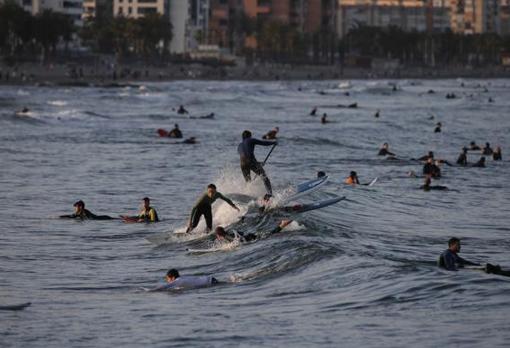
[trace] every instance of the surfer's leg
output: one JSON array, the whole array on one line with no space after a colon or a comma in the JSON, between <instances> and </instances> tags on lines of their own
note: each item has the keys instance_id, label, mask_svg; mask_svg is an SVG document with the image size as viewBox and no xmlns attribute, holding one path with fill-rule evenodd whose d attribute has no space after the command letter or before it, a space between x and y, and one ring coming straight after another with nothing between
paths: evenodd
<instances>
[{"instance_id":1,"label":"surfer's leg","mask_svg":"<svg viewBox=\"0 0 510 348\"><path fill-rule=\"evenodd\" d=\"M204 214L206 222L207 228L210 230L212 230L212 220L213 222L211 207L208 208L208 209L204 211Z\"/></svg>"},{"instance_id":2,"label":"surfer's leg","mask_svg":"<svg viewBox=\"0 0 510 348\"><path fill-rule=\"evenodd\" d=\"M269 195L272 195L272 189L270 181L266 174L264 169L261 164L257 162L257 163L252 164L251 170L252 170L258 175L261 177L264 183L266 190Z\"/></svg>"},{"instance_id":3,"label":"surfer's leg","mask_svg":"<svg viewBox=\"0 0 510 348\"><path fill-rule=\"evenodd\" d=\"M250 168L250 164L249 163L241 162L241 168L243 176L246 182L250 182L251 180Z\"/></svg>"},{"instance_id":4,"label":"surfer's leg","mask_svg":"<svg viewBox=\"0 0 510 348\"><path fill-rule=\"evenodd\" d=\"M194 208L192 211L190 218L190 222L187 231L186 230L187 233L191 231L195 228L196 228L200 220L201 215L204 214L199 210L201 209Z\"/></svg>"}]
</instances>

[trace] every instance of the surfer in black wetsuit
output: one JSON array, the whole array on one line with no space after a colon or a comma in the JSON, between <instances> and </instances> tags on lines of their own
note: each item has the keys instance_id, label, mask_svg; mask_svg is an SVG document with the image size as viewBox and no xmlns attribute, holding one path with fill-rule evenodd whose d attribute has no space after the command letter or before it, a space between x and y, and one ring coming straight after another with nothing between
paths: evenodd
<instances>
[{"instance_id":1,"label":"surfer in black wetsuit","mask_svg":"<svg viewBox=\"0 0 510 348\"><path fill-rule=\"evenodd\" d=\"M459 156L456 162L459 165L466 166L468 164L467 161L467 153L468 149L465 147L463 147L462 152Z\"/></svg>"},{"instance_id":2,"label":"surfer in black wetsuit","mask_svg":"<svg viewBox=\"0 0 510 348\"><path fill-rule=\"evenodd\" d=\"M419 161L428 161L430 159L434 159L434 153L431 151L429 151L427 155L421 156L423 157L418 158Z\"/></svg>"},{"instance_id":3,"label":"surfer in black wetsuit","mask_svg":"<svg viewBox=\"0 0 510 348\"><path fill-rule=\"evenodd\" d=\"M378 156L387 156L387 155L391 156L395 156L395 154L389 151L389 144L385 142L379 151Z\"/></svg>"},{"instance_id":4,"label":"surfer in black wetsuit","mask_svg":"<svg viewBox=\"0 0 510 348\"><path fill-rule=\"evenodd\" d=\"M470 146L469 150L474 151L478 151L482 149L474 142L476 141L472 141L470 142Z\"/></svg>"},{"instance_id":5,"label":"surfer in black wetsuit","mask_svg":"<svg viewBox=\"0 0 510 348\"><path fill-rule=\"evenodd\" d=\"M494 151L493 150L490 146L490 143L487 142L485 146L482 151L482 154L486 156L490 156L492 155Z\"/></svg>"},{"instance_id":6,"label":"surfer in black wetsuit","mask_svg":"<svg viewBox=\"0 0 510 348\"><path fill-rule=\"evenodd\" d=\"M212 212L212 205L217 199L221 199L229 204L230 206L238 211L240 211L238 207L228 198L218 192L214 184L210 184L207 188L207 192L202 195L196 203L192 209L188 227L186 233L191 232L198 224L202 215L204 215L208 231L212 230L213 219Z\"/></svg>"},{"instance_id":7,"label":"surfer in black wetsuit","mask_svg":"<svg viewBox=\"0 0 510 348\"><path fill-rule=\"evenodd\" d=\"M324 171L318 171L317 174L317 178L321 178L327 175L326 174Z\"/></svg>"},{"instance_id":8,"label":"surfer in black wetsuit","mask_svg":"<svg viewBox=\"0 0 510 348\"><path fill-rule=\"evenodd\" d=\"M270 235L281 232L285 227L292 223L292 220L282 220L277 227L272 230L267 234L259 235L255 233L251 233L245 234L239 232L233 233L235 232L226 231L223 227L219 226L215 229L215 240L229 242L231 242L235 240L238 235L241 243L250 242L261 238L264 236Z\"/></svg>"},{"instance_id":9,"label":"surfer in black wetsuit","mask_svg":"<svg viewBox=\"0 0 510 348\"><path fill-rule=\"evenodd\" d=\"M188 111L182 106L184 105L180 105L178 110L177 111L178 114L188 114Z\"/></svg>"},{"instance_id":10,"label":"surfer in black wetsuit","mask_svg":"<svg viewBox=\"0 0 510 348\"><path fill-rule=\"evenodd\" d=\"M324 124L328 123L327 116L327 115L328 114L324 113L321 118L321 123Z\"/></svg>"},{"instance_id":11,"label":"surfer in black wetsuit","mask_svg":"<svg viewBox=\"0 0 510 348\"><path fill-rule=\"evenodd\" d=\"M309 115L312 116L316 116L317 108L318 107L314 107L311 111Z\"/></svg>"},{"instance_id":12,"label":"surfer in black wetsuit","mask_svg":"<svg viewBox=\"0 0 510 348\"><path fill-rule=\"evenodd\" d=\"M427 176L425 180L424 186L423 184L420 188L421 189L425 190L423 191L438 190L448 190L448 187L444 186L436 185L432 186L431 183L431 177L429 176Z\"/></svg>"},{"instance_id":13,"label":"surfer in black wetsuit","mask_svg":"<svg viewBox=\"0 0 510 348\"><path fill-rule=\"evenodd\" d=\"M439 133L441 132L441 128L442 126L441 122L439 122L436 124L436 128L434 129L434 133Z\"/></svg>"},{"instance_id":14,"label":"surfer in black wetsuit","mask_svg":"<svg viewBox=\"0 0 510 348\"><path fill-rule=\"evenodd\" d=\"M430 176L434 178L439 178L441 175L441 173L439 168L434 162L432 158L428 158L427 163L424 165L423 170L423 174L427 176Z\"/></svg>"},{"instance_id":15,"label":"surfer in black wetsuit","mask_svg":"<svg viewBox=\"0 0 510 348\"><path fill-rule=\"evenodd\" d=\"M175 124L173 129L168 133L168 137L177 138L182 138L183 136L183 135L180 129L178 124Z\"/></svg>"},{"instance_id":16,"label":"surfer in black wetsuit","mask_svg":"<svg viewBox=\"0 0 510 348\"><path fill-rule=\"evenodd\" d=\"M238 147L238 152L240 156L240 163L242 172L246 182L251 182L251 177L250 172L252 171L263 179L266 190L268 195L272 196L272 189L270 181L266 174L262 164L257 161L254 155L254 151L255 145L269 146L278 144L277 142L267 141L260 140L252 138L252 133L246 129L242 134L242 141Z\"/></svg>"},{"instance_id":17,"label":"surfer in black wetsuit","mask_svg":"<svg viewBox=\"0 0 510 348\"><path fill-rule=\"evenodd\" d=\"M501 161L502 159L502 151L500 146L499 146L495 148L497 149L493 152L493 160L496 161Z\"/></svg>"},{"instance_id":18,"label":"surfer in black wetsuit","mask_svg":"<svg viewBox=\"0 0 510 348\"><path fill-rule=\"evenodd\" d=\"M82 200L78 200L80 201L75 202L73 206L75 210L75 213L70 215L63 215L59 217L61 218L78 219L85 220L83 219L98 220L110 220L115 219L115 218L105 215L96 215L89 211L90 210L85 209L85 204Z\"/></svg>"}]
</instances>

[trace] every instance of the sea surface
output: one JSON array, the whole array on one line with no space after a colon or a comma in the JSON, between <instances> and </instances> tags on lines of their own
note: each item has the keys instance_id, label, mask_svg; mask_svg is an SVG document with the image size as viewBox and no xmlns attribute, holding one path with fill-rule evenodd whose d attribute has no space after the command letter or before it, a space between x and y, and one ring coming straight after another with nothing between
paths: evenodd
<instances>
[{"instance_id":1,"label":"sea surface","mask_svg":"<svg viewBox=\"0 0 510 348\"><path fill-rule=\"evenodd\" d=\"M32 305L22 311L0 311L0 347L317 347L508 347L510 340L510 279L473 270L447 272L436 268L436 261L452 235L462 239L462 256L470 260L510 268L510 80L440 80L281 82L191 81L141 84L118 88L0 87L0 306L31 301ZM209 183L216 183L220 192L233 196L243 212L265 193L260 179L246 185L240 172L237 148L243 130L250 129L257 138L278 125L278 144L265 165L277 198L287 195L296 184L314 178L320 169L331 177L324 188L295 202L313 202L339 195L348 197L334 206L302 214L277 213L239 223L240 214L221 201L214 204L215 225L266 236L254 243L228 245L215 252L189 253L188 248L210 249L203 239L203 223L191 237L174 234L185 226L193 204ZM503 161L488 159L486 169L442 165L443 178L433 184L447 186L451 191L420 191L423 179L407 177L409 171L421 172L422 164L413 160L433 150L436 157L453 162L469 141L503 147ZM150 197L162 220L159 224L126 224L120 221L76 221L57 218L73 212L73 203L81 198L94 214L137 214L144 196ZM168 268L177 268L182 275L207 274L223 283L214 287L174 292L147 292L142 289L162 285ZM196 136L198 145L177 144L177 140L158 137L157 128L171 129L177 122L186 137ZM377 185L349 187L341 183L353 169L364 183L378 177ZM393 161L377 156L378 148L386 141L399 160ZM267 235L285 217L295 221L279 234ZM255 154L261 162L271 148L258 146ZM191 115L178 115L174 110L183 104ZM469 152L469 163L479 160L480 152ZM433 133L436 121L443 123L442 133ZM215 120L190 118L213 113ZM27 116L15 114L25 106L31 109ZM327 112L329 123L321 125L320 116ZM313 107L318 107L317 116L308 115ZM455 93L456 99L445 99L446 93ZM358 108L338 107L356 103Z\"/></svg>"}]
</instances>

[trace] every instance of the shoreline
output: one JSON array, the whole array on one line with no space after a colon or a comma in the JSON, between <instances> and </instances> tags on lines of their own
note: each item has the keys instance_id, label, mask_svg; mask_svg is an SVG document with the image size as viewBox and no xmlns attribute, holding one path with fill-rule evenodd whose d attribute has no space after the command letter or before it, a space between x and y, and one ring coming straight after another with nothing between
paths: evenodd
<instances>
[{"instance_id":1,"label":"shoreline","mask_svg":"<svg viewBox=\"0 0 510 348\"><path fill-rule=\"evenodd\" d=\"M14 67L0 66L0 85L6 86L107 87L119 87L136 86L149 82L165 82L198 80L209 81L307 81L348 80L392 80L415 79L431 80L463 78L467 79L510 78L510 68L501 67L483 68L474 69L465 67L436 69L416 67L409 67L385 71L350 67L328 66L312 66L268 65L249 67L213 67L196 64L174 65L167 67L149 67L133 65L125 65L114 68L110 65L104 65L100 67L88 65L66 64L41 66L37 64L21 64Z\"/></svg>"}]
</instances>

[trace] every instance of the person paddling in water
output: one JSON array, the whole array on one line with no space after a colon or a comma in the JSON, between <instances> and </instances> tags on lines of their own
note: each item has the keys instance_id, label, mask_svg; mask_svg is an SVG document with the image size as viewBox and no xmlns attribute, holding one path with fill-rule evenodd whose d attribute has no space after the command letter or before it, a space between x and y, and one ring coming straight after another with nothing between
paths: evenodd
<instances>
[{"instance_id":1,"label":"person paddling in water","mask_svg":"<svg viewBox=\"0 0 510 348\"><path fill-rule=\"evenodd\" d=\"M85 209L85 204L82 200L78 200L80 201L75 202L73 206L75 210L74 214L68 215L63 215L59 217L61 218L76 219L86 220L84 219L97 220L110 220L115 219L115 218L105 215L96 215L89 211L90 210Z\"/></svg>"},{"instance_id":2,"label":"person paddling in water","mask_svg":"<svg viewBox=\"0 0 510 348\"><path fill-rule=\"evenodd\" d=\"M246 182L251 182L251 176L250 172L252 171L256 174L262 177L268 195L272 197L272 189L270 181L266 174L262 164L257 161L254 154L255 145L269 146L276 145L278 142L260 140L252 138L252 134L249 130L245 130L242 134L242 141L238 147L238 152L240 156L240 163L242 172Z\"/></svg>"},{"instance_id":3,"label":"person paddling in water","mask_svg":"<svg viewBox=\"0 0 510 348\"><path fill-rule=\"evenodd\" d=\"M202 288L211 286L219 283L217 279L211 276L203 275L202 276L196 275L191 275L181 276L177 269L171 269L166 273L165 280L166 284L150 290L151 291L162 291L184 289Z\"/></svg>"},{"instance_id":4,"label":"person paddling in water","mask_svg":"<svg viewBox=\"0 0 510 348\"><path fill-rule=\"evenodd\" d=\"M186 233L191 232L198 224L202 215L204 215L206 222L207 228L207 232L211 232L213 223L212 209L212 205L217 199L221 199L228 203L231 207L240 212L240 210L231 200L223 195L219 192L214 184L209 184L207 188L207 192L203 194L194 206L191 212L189 223Z\"/></svg>"}]
</instances>

